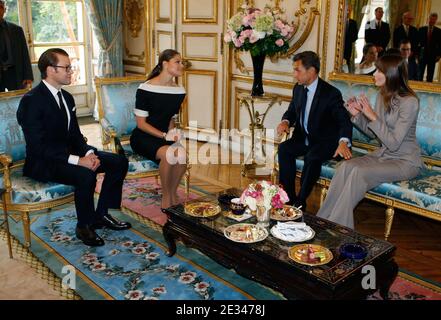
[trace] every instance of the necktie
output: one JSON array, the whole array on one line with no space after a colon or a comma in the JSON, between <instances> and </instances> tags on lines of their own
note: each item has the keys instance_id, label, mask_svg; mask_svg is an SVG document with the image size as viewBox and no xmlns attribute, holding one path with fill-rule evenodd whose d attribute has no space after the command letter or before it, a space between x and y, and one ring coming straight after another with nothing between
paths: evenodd
<instances>
[{"instance_id":1,"label":"necktie","mask_svg":"<svg viewBox=\"0 0 441 320\"><path fill-rule=\"evenodd\" d=\"M407 37L409 34L409 27L408 26L404 26L405 32Z\"/></svg>"},{"instance_id":2,"label":"necktie","mask_svg":"<svg viewBox=\"0 0 441 320\"><path fill-rule=\"evenodd\" d=\"M60 110L63 120L63 121L66 125L67 129L68 127L68 117L66 111L66 109L62 98L62 94L61 91L58 91L57 95L59 100Z\"/></svg>"},{"instance_id":3,"label":"necktie","mask_svg":"<svg viewBox=\"0 0 441 320\"><path fill-rule=\"evenodd\" d=\"M428 38L428 43L430 43L432 38L432 27L429 27L428 29L428 33L427 40Z\"/></svg>"},{"instance_id":4,"label":"necktie","mask_svg":"<svg viewBox=\"0 0 441 320\"><path fill-rule=\"evenodd\" d=\"M305 86L302 93L301 108L301 112L302 126L305 131L304 122L305 124L305 111L307 102L307 98L308 88L306 87Z\"/></svg>"}]
</instances>

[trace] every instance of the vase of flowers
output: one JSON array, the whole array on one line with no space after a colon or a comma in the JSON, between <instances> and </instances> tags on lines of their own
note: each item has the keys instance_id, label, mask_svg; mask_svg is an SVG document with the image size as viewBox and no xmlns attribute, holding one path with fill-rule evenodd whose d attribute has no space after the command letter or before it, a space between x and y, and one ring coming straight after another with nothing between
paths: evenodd
<instances>
[{"instance_id":1,"label":"vase of flowers","mask_svg":"<svg viewBox=\"0 0 441 320\"><path fill-rule=\"evenodd\" d=\"M270 215L269 215L271 208L276 208L278 209L283 208L284 203L288 202L289 200L288 196L281 186L273 184L268 181L261 181L250 184L244 191L241 196L241 202L249 207L251 211L256 211L256 216L259 225L265 227L269 226Z\"/></svg>"},{"instance_id":2,"label":"vase of flowers","mask_svg":"<svg viewBox=\"0 0 441 320\"><path fill-rule=\"evenodd\" d=\"M267 5L263 10L256 8L252 8L247 5L243 5L240 11L227 21L227 32L223 40L228 43L235 49L250 52L253 61L254 79L252 93L253 96L260 96L264 94L262 82L262 77L263 67L266 56L272 56L281 53L286 53L289 48L289 40L294 30L293 24L287 22L283 10L279 8L272 8Z\"/></svg>"}]
</instances>

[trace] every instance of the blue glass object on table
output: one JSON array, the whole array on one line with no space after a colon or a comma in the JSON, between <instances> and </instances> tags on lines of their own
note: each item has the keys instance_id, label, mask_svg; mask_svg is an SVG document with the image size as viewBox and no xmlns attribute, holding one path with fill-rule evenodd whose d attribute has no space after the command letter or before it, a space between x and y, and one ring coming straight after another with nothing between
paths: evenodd
<instances>
[{"instance_id":1,"label":"blue glass object on table","mask_svg":"<svg viewBox=\"0 0 441 320\"><path fill-rule=\"evenodd\" d=\"M340 247L340 253L343 257L354 260L360 260L364 259L367 255L367 251L366 247L360 244L354 243L346 243Z\"/></svg>"}]
</instances>

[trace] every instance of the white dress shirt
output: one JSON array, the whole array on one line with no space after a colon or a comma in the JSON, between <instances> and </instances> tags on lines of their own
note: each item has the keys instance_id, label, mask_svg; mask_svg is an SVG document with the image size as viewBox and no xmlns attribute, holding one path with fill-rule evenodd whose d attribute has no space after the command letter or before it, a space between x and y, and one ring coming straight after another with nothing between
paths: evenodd
<instances>
[{"instance_id":1,"label":"white dress shirt","mask_svg":"<svg viewBox=\"0 0 441 320\"><path fill-rule=\"evenodd\" d=\"M62 92L56 88L54 87L46 81L42 79L42 81L46 86L54 97L55 100L60 108L60 103L58 95L57 95L59 91L61 92L61 97L62 95L63 102L67 116L68 119L67 130L69 130L69 127L71 118L70 113L68 109L67 104ZM69 155L68 162L69 164L78 165L78 164L80 157L76 155ZM94 152L93 148L86 153L86 155L87 155L91 153L95 153Z\"/></svg>"}]
</instances>

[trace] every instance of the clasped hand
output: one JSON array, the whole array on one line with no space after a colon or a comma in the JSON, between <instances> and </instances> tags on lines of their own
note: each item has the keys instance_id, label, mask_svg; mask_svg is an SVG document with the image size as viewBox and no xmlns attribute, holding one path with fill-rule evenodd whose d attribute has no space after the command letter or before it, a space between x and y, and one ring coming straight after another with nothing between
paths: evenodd
<instances>
[{"instance_id":1,"label":"clasped hand","mask_svg":"<svg viewBox=\"0 0 441 320\"><path fill-rule=\"evenodd\" d=\"M371 121L375 121L377 118L377 116L375 112L372 108L367 98L364 94L361 94L359 98L353 97L349 98L346 105L347 110L349 111L351 115L355 117L356 116L361 112L365 117Z\"/></svg>"},{"instance_id":2,"label":"clasped hand","mask_svg":"<svg viewBox=\"0 0 441 320\"><path fill-rule=\"evenodd\" d=\"M93 153L91 153L81 158L80 157L78 165L85 167L95 172L100 165L100 161L98 157L98 156Z\"/></svg>"},{"instance_id":3,"label":"clasped hand","mask_svg":"<svg viewBox=\"0 0 441 320\"><path fill-rule=\"evenodd\" d=\"M175 141L175 142L179 141L183 138L183 134L181 130L176 128L173 128L168 131L165 137L165 140L168 141Z\"/></svg>"}]
</instances>

